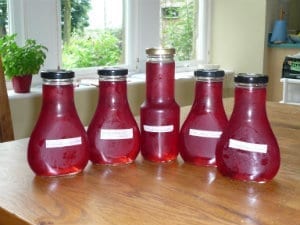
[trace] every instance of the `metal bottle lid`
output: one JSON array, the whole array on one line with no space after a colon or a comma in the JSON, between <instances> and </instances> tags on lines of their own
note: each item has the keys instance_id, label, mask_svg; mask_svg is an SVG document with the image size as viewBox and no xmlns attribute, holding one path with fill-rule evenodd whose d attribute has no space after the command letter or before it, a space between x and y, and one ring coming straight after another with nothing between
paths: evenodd
<instances>
[{"instance_id":1,"label":"metal bottle lid","mask_svg":"<svg viewBox=\"0 0 300 225\"><path fill-rule=\"evenodd\" d=\"M75 74L73 71L69 70L44 70L40 72L41 77L45 79L57 80L58 79L69 79L74 78Z\"/></svg>"},{"instance_id":2,"label":"metal bottle lid","mask_svg":"<svg viewBox=\"0 0 300 225\"><path fill-rule=\"evenodd\" d=\"M175 48L163 48L157 47L159 48L147 48L146 50L146 54L149 55L174 55L176 51L175 52Z\"/></svg>"},{"instance_id":3,"label":"metal bottle lid","mask_svg":"<svg viewBox=\"0 0 300 225\"><path fill-rule=\"evenodd\" d=\"M103 67L105 68L98 69L97 73L98 73L99 76L108 77L112 77L116 76L119 77L123 76L127 76L128 72L128 69L119 67Z\"/></svg>"},{"instance_id":4,"label":"metal bottle lid","mask_svg":"<svg viewBox=\"0 0 300 225\"><path fill-rule=\"evenodd\" d=\"M234 77L234 81L235 83L248 84L264 84L268 83L268 76L263 74L247 73L239 73Z\"/></svg>"},{"instance_id":5,"label":"metal bottle lid","mask_svg":"<svg viewBox=\"0 0 300 225\"><path fill-rule=\"evenodd\" d=\"M223 70L208 70L201 69L194 71L194 76L196 77L213 78L219 78L224 77L225 73Z\"/></svg>"}]
</instances>

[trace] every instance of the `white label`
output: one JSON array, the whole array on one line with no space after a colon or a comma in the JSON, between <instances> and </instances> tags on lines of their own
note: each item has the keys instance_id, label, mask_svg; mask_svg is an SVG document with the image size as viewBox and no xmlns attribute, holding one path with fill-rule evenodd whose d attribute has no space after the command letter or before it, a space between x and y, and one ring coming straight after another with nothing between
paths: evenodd
<instances>
[{"instance_id":1,"label":"white label","mask_svg":"<svg viewBox=\"0 0 300 225\"><path fill-rule=\"evenodd\" d=\"M241 141L233 139L230 139L229 142L229 147L232 148L247 151L252 152L263 153L267 153L267 145L265 144L258 144L246 142Z\"/></svg>"},{"instance_id":2,"label":"white label","mask_svg":"<svg viewBox=\"0 0 300 225\"><path fill-rule=\"evenodd\" d=\"M73 137L75 138L58 139L50 140L46 140L46 148L51 148L66 147L78 145L82 144L82 140L81 137Z\"/></svg>"},{"instance_id":3,"label":"white label","mask_svg":"<svg viewBox=\"0 0 300 225\"><path fill-rule=\"evenodd\" d=\"M128 128L130 129L101 129L100 132L100 139L105 140L114 140L125 139L129 139L133 138L133 128Z\"/></svg>"},{"instance_id":4,"label":"white label","mask_svg":"<svg viewBox=\"0 0 300 225\"><path fill-rule=\"evenodd\" d=\"M163 133L168 132L172 132L174 130L174 126L172 125L158 126L144 125L143 127L146 132L154 132L158 133L161 132Z\"/></svg>"},{"instance_id":5,"label":"white label","mask_svg":"<svg viewBox=\"0 0 300 225\"><path fill-rule=\"evenodd\" d=\"M220 131L211 131L205 130L193 129L189 129L189 135L194 136L208 138L219 138L221 136L222 132Z\"/></svg>"}]
</instances>

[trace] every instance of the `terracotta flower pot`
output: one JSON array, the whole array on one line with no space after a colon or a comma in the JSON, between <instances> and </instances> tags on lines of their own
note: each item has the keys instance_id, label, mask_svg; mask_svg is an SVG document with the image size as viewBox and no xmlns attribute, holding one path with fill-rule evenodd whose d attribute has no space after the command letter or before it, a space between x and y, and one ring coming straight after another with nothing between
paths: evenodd
<instances>
[{"instance_id":1,"label":"terracotta flower pot","mask_svg":"<svg viewBox=\"0 0 300 225\"><path fill-rule=\"evenodd\" d=\"M29 93L30 91L32 79L32 75L26 75L22 76L16 76L12 78L12 84L13 88L16 93Z\"/></svg>"}]
</instances>

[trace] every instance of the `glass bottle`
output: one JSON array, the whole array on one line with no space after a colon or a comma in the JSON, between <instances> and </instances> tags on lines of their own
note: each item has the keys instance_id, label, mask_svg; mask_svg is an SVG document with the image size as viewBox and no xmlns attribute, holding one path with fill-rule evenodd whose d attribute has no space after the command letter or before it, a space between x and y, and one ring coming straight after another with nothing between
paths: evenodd
<instances>
[{"instance_id":1,"label":"glass bottle","mask_svg":"<svg viewBox=\"0 0 300 225\"><path fill-rule=\"evenodd\" d=\"M84 128L77 113L74 102L74 89L73 84L74 72L72 71L58 70L48 70L40 72L43 80L42 95L42 108L37 122L31 134L28 146L28 161L31 168L37 175L44 176L56 176L80 173L85 167L88 161L88 147L89 149L88 139Z\"/></svg>"},{"instance_id":2,"label":"glass bottle","mask_svg":"<svg viewBox=\"0 0 300 225\"><path fill-rule=\"evenodd\" d=\"M146 68L146 98L140 109L141 141L141 152L144 158L144 159L155 162L167 162L176 159L178 154L179 122L180 109L174 98L175 70L175 64L174 60L175 48L151 48L146 50L147 57Z\"/></svg>"},{"instance_id":3,"label":"glass bottle","mask_svg":"<svg viewBox=\"0 0 300 225\"><path fill-rule=\"evenodd\" d=\"M109 164L111 165L126 164L133 162L136 158L140 149L140 132L136 121L130 109L127 97L127 81L126 81L128 70L123 68L112 67L110 68L105 68L98 70L99 80L99 98L97 108L88 128L87 132L90 143L90 160L95 164Z\"/></svg>"},{"instance_id":4,"label":"glass bottle","mask_svg":"<svg viewBox=\"0 0 300 225\"><path fill-rule=\"evenodd\" d=\"M222 96L224 71L220 70L195 70L194 75L196 80L195 87L195 98L191 109L185 121L184 122L180 131L180 153L184 161L195 165L206 166L216 166L215 157L215 151L217 143L224 129L228 122L223 105Z\"/></svg>"},{"instance_id":5,"label":"glass bottle","mask_svg":"<svg viewBox=\"0 0 300 225\"><path fill-rule=\"evenodd\" d=\"M238 180L264 182L272 179L278 172L280 164L280 156L279 147L276 138L273 133L267 117L266 108L266 87L268 80L268 76L257 74L238 74L235 78L235 98L233 111L227 127L224 131L217 146L216 153L216 161L219 171L224 175Z\"/></svg>"}]
</instances>

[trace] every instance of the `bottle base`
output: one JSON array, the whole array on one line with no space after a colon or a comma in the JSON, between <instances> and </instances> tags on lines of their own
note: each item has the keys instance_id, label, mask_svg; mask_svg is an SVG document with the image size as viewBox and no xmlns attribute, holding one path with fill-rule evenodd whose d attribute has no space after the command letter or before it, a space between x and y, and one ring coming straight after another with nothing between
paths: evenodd
<instances>
[{"instance_id":1,"label":"bottle base","mask_svg":"<svg viewBox=\"0 0 300 225\"><path fill-rule=\"evenodd\" d=\"M243 175L228 175L221 173L223 176L230 178L230 179L244 182L255 183L266 183L272 180L273 178L274 177L270 178L263 178L256 175L255 176L253 175L249 175L251 176L247 175L248 176Z\"/></svg>"},{"instance_id":2,"label":"bottle base","mask_svg":"<svg viewBox=\"0 0 300 225\"><path fill-rule=\"evenodd\" d=\"M183 159L185 163L186 163L197 166L210 167L217 167L215 159L211 159L209 160L205 159L201 159L191 160Z\"/></svg>"},{"instance_id":3,"label":"bottle base","mask_svg":"<svg viewBox=\"0 0 300 225\"><path fill-rule=\"evenodd\" d=\"M36 172L36 176L41 177L50 177L48 178L55 177L63 177L74 176L83 172L83 170L80 170L76 171L67 173L57 174L37 174Z\"/></svg>"},{"instance_id":4,"label":"bottle base","mask_svg":"<svg viewBox=\"0 0 300 225\"><path fill-rule=\"evenodd\" d=\"M126 160L128 161L113 162L92 162L93 165L98 166L113 166L111 167L126 165L131 164L135 161L133 160Z\"/></svg>"},{"instance_id":5,"label":"bottle base","mask_svg":"<svg viewBox=\"0 0 300 225\"><path fill-rule=\"evenodd\" d=\"M173 158L163 159L161 159L147 158L143 157L143 160L153 163L169 163L177 160L177 157Z\"/></svg>"}]
</instances>

